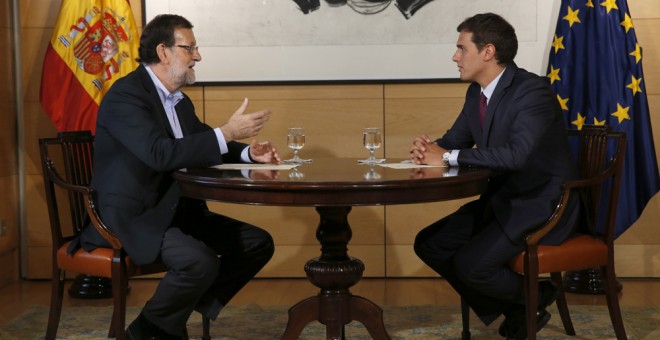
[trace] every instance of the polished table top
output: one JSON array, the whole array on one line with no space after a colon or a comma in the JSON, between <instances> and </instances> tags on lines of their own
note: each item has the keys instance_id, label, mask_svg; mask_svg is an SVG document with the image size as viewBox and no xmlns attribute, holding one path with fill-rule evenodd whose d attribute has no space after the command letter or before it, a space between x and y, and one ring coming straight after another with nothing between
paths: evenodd
<instances>
[{"instance_id":1,"label":"polished table top","mask_svg":"<svg viewBox=\"0 0 660 340\"><path fill-rule=\"evenodd\" d=\"M291 170L250 170L249 179L240 170L221 170L213 168L191 169L176 172L174 176L179 181L183 195L204 199L237 203L291 206L310 206L371 205L417 203L463 198L479 194L484 191L491 173L489 169L471 168L449 168L435 167L408 169L397 169L359 164L352 158L318 158L311 163L303 164ZM401 162L399 160L388 160L388 163Z\"/></svg>"}]
</instances>

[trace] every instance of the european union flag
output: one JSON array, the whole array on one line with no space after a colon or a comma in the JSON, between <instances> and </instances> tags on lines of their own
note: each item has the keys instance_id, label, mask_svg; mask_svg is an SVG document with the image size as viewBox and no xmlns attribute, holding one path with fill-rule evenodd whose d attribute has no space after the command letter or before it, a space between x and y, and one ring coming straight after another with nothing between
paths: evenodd
<instances>
[{"instance_id":1,"label":"european union flag","mask_svg":"<svg viewBox=\"0 0 660 340\"><path fill-rule=\"evenodd\" d=\"M555 33L552 43L547 76L566 115L568 128L581 129L584 124L608 125L615 131L621 131L627 133L627 144L617 218L616 233L617 237L636 221L651 197L658 192L660 183L642 67L642 50L636 39L635 28L626 0L562 0Z\"/></svg>"}]
</instances>

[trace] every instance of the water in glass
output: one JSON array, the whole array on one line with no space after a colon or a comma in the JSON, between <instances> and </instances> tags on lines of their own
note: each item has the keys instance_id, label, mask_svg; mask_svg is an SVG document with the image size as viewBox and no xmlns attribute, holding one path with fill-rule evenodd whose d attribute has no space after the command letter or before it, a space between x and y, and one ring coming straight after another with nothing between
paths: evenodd
<instances>
[{"instance_id":1,"label":"water in glass","mask_svg":"<svg viewBox=\"0 0 660 340\"><path fill-rule=\"evenodd\" d=\"M384 159L379 159L375 158L375 150L381 147L382 143L382 136L381 129L376 127L371 127L363 129L363 143L364 147L368 149L370 153L369 158L365 160L361 160L360 162L370 164L381 163L385 161Z\"/></svg>"},{"instance_id":2,"label":"water in glass","mask_svg":"<svg viewBox=\"0 0 660 340\"><path fill-rule=\"evenodd\" d=\"M305 143L305 135L304 128L297 127L293 128L289 128L287 136L287 144L289 148L293 150L294 154L293 158L283 161L285 163L291 163L295 164L306 163L311 162L311 159L303 159L298 156L298 152L304 147Z\"/></svg>"}]
</instances>

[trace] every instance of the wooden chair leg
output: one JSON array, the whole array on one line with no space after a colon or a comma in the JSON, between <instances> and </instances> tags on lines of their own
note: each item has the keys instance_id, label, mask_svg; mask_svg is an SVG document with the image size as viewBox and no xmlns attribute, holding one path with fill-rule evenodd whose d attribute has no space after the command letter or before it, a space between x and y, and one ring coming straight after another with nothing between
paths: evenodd
<instances>
[{"instance_id":1,"label":"wooden chair leg","mask_svg":"<svg viewBox=\"0 0 660 340\"><path fill-rule=\"evenodd\" d=\"M64 280L65 272L60 270L55 262L53 265L53 272L51 286L51 299L48 320L47 331L45 339L48 340L55 340L61 315L64 287Z\"/></svg>"},{"instance_id":2,"label":"wooden chair leg","mask_svg":"<svg viewBox=\"0 0 660 340\"><path fill-rule=\"evenodd\" d=\"M112 265L117 267L113 269L112 285L113 297L113 315L109 332L108 337L113 337L117 340L125 340L125 325L126 303L126 299L128 280L126 276L126 269L124 264L116 263Z\"/></svg>"},{"instance_id":3,"label":"wooden chair leg","mask_svg":"<svg viewBox=\"0 0 660 340\"><path fill-rule=\"evenodd\" d=\"M556 287L558 291L558 296L556 302L557 308L559 312L565 332L568 335L572 336L576 335L574 327L572 323L563 286L562 276L560 272L555 272L551 274L552 280Z\"/></svg>"},{"instance_id":4,"label":"wooden chair leg","mask_svg":"<svg viewBox=\"0 0 660 340\"><path fill-rule=\"evenodd\" d=\"M204 340L211 340L210 331L210 319L207 317L203 315L202 316L203 334L201 339Z\"/></svg>"},{"instance_id":5,"label":"wooden chair leg","mask_svg":"<svg viewBox=\"0 0 660 340\"><path fill-rule=\"evenodd\" d=\"M527 333L527 340L536 340L537 326L538 294L538 290L539 286L538 281L538 258L535 249L525 252L525 267L524 280L526 316L525 318Z\"/></svg>"},{"instance_id":6,"label":"wooden chair leg","mask_svg":"<svg viewBox=\"0 0 660 340\"><path fill-rule=\"evenodd\" d=\"M526 285L525 289L526 299L526 310L527 340L535 340L537 331L537 317L538 295L538 275L530 275L525 276Z\"/></svg>"},{"instance_id":7,"label":"wooden chair leg","mask_svg":"<svg viewBox=\"0 0 660 340\"><path fill-rule=\"evenodd\" d=\"M605 278L605 292L610 316L617 340L626 340L627 338L622 318L618 299L616 275L615 276L614 268L610 260L610 264L601 268L603 275Z\"/></svg>"},{"instance_id":8,"label":"wooden chair leg","mask_svg":"<svg viewBox=\"0 0 660 340\"><path fill-rule=\"evenodd\" d=\"M464 298L461 297L461 308L462 320L463 328L461 336L462 340L468 340L472 337L471 336L469 329L469 319L470 307L469 305Z\"/></svg>"}]
</instances>

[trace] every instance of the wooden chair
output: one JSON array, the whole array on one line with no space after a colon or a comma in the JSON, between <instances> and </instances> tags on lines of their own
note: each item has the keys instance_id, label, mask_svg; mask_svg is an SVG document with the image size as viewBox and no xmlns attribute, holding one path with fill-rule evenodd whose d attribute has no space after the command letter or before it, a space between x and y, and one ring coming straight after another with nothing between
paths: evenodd
<instances>
[{"instance_id":1,"label":"wooden chair","mask_svg":"<svg viewBox=\"0 0 660 340\"><path fill-rule=\"evenodd\" d=\"M113 313L108 338L125 339L125 319L128 278L141 275L152 274L166 271L165 266L159 263L141 266L135 265L122 249L121 242L104 224L97 212L94 201L95 192L88 187L91 180L94 138L89 131L63 132L55 138L40 138L39 142L46 198L50 220L52 241L52 285L50 309L46 336L47 340L55 339L61 314L65 276L66 271L112 279ZM93 225L112 247L108 248L98 248L91 252L80 249L71 256L66 252L71 240L87 226L90 219ZM203 339L210 339L210 320L203 316ZM68 213L63 208L68 207Z\"/></svg>"},{"instance_id":2,"label":"wooden chair","mask_svg":"<svg viewBox=\"0 0 660 340\"><path fill-rule=\"evenodd\" d=\"M552 216L537 230L525 237L526 249L514 258L510 264L512 270L524 274L525 286L527 339L536 339L537 327L536 313L538 304L538 274L548 273L560 292L556 302L566 334L576 335L570 316L562 284L562 272L594 268L600 268L604 278L606 298L610 316L617 339L627 339L617 296L617 284L614 265L614 232L626 142L625 134L620 132L611 132L609 128L604 126L590 126L585 125L582 130L568 130L569 138L577 144L577 166L579 173L579 179L565 182L563 186L563 195ZM573 236L559 246L539 245L539 240L555 227L564 212L571 189L577 189L583 199L586 217L585 222L591 234L580 234ZM461 299L463 327L462 339L469 339L469 305ZM608 153L608 146L613 150Z\"/></svg>"}]
</instances>

